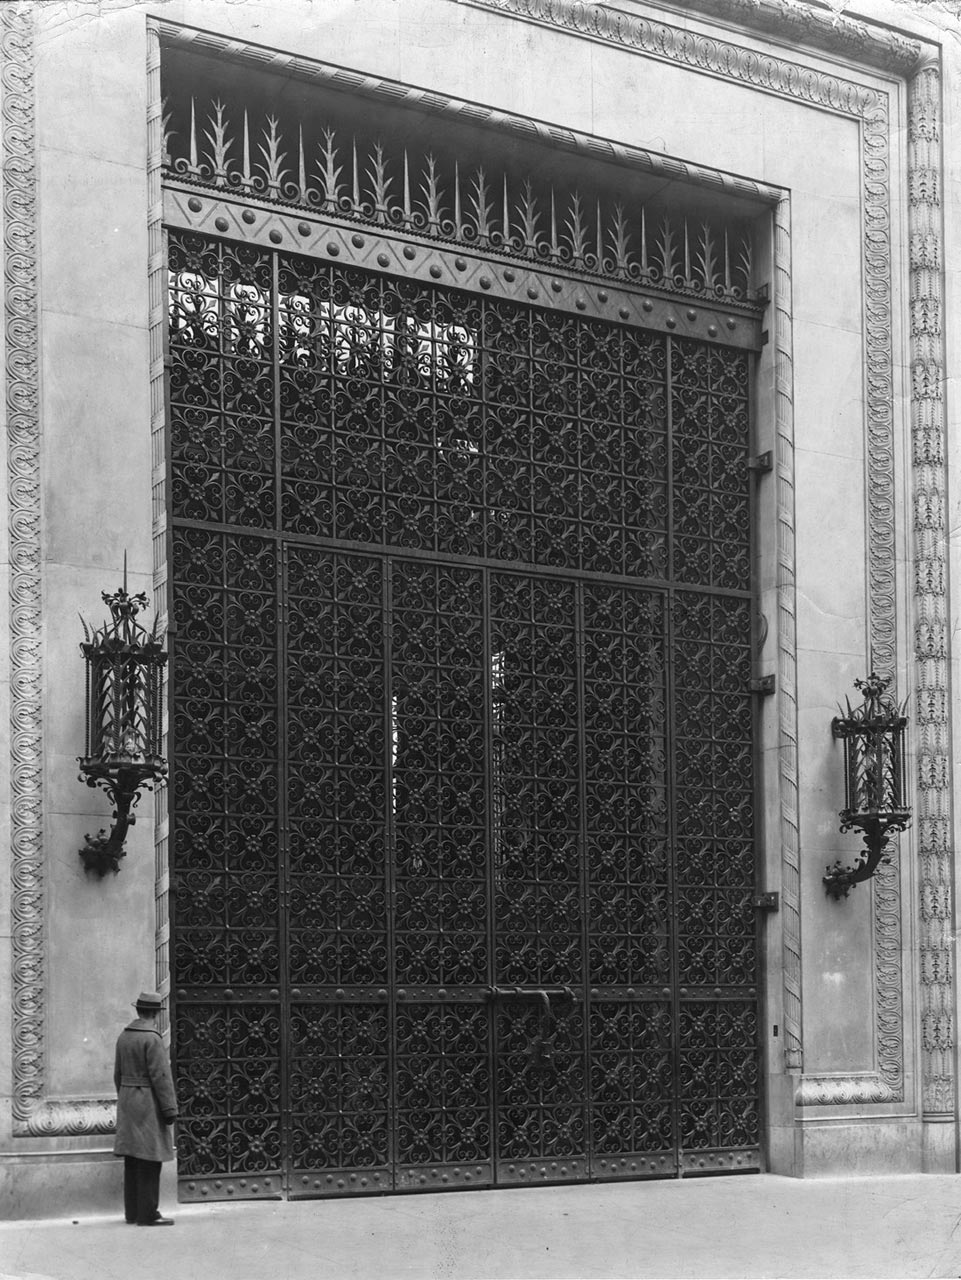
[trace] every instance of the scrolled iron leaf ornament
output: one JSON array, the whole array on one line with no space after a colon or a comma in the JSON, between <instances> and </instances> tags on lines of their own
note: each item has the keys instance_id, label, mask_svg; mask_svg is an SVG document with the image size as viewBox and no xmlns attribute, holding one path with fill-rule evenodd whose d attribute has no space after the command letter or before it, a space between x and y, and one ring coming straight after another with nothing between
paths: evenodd
<instances>
[{"instance_id":1,"label":"scrolled iron leaf ornament","mask_svg":"<svg viewBox=\"0 0 961 1280\"><path fill-rule=\"evenodd\" d=\"M836 900L846 896L854 885L872 877L884 858L890 834L905 830L912 817L905 801L903 742L907 721L904 704L899 705L885 693L891 681L872 673L867 679L854 681L864 698L862 705L853 708L847 699L843 713L832 720L832 734L844 743L845 789L845 807L840 811L841 831L858 830L862 831L865 848L854 867L844 867L838 860L823 878L828 894Z\"/></svg>"},{"instance_id":2,"label":"scrolled iron leaf ornament","mask_svg":"<svg viewBox=\"0 0 961 1280\"><path fill-rule=\"evenodd\" d=\"M129 595L124 571L124 585L115 594L101 593L112 619L93 631L81 618L85 639L81 646L86 668L86 753L78 758L81 780L91 787L101 786L114 803L113 825L109 833L103 828L94 836L87 834L79 855L86 871L95 871L99 877L118 871L127 832L136 821L131 812L143 791L168 772L161 752L162 712L162 671L168 657L157 637L157 620L149 631L136 618L149 602L146 594Z\"/></svg>"}]
</instances>

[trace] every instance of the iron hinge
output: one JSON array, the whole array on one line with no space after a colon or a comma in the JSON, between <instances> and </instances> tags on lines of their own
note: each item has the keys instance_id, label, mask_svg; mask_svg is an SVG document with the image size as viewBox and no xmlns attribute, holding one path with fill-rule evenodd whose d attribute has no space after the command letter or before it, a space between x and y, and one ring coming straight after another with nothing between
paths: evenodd
<instances>
[{"instance_id":1,"label":"iron hinge","mask_svg":"<svg viewBox=\"0 0 961 1280\"><path fill-rule=\"evenodd\" d=\"M756 301L765 306L769 305L771 298L770 287L768 283L764 283L759 285L756 291Z\"/></svg>"},{"instance_id":2,"label":"iron hinge","mask_svg":"<svg viewBox=\"0 0 961 1280\"><path fill-rule=\"evenodd\" d=\"M770 473L773 469L773 455L772 451L768 450L751 457L748 462L748 469L759 474Z\"/></svg>"},{"instance_id":3,"label":"iron hinge","mask_svg":"<svg viewBox=\"0 0 961 1280\"><path fill-rule=\"evenodd\" d=\"M764 696L768 696L774 694L776 690L776 676L772 674L752 679L750 682L750 692Z\"/></svg>"},{"instance_id":4,"label":"iron hinge","mask_svg":"<svg viewBox=\"0 0 961 1280\"><path fill-rule=\"evenodd\" d=\"M779 909L779 892L761 892L756 894L753 899L753 905L756 909L767 912L777 912Z\"/></svg>"}]
</instances>

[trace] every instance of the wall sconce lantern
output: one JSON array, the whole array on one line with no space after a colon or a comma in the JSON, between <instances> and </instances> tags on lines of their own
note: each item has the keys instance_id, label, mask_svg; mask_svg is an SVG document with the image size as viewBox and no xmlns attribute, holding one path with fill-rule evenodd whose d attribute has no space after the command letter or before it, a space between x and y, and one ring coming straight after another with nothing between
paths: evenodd
<instances>
[{"instance_id":1,"label":"wall sconce lantern","mask_svg":"<svg viewBox=\"0 0 961 1280\"><path fill-rule=\"evenodd\" d=\"M903 748L904 733L907 722L903 708L884 696L891 679L880 679L873 672L866 680L855 680L855 685L864 695L863 703L854 709L847 701L845 713L832 721L833 736L844 742L845 806L840 813L842 833L856 828L862 832L865 849L855 867L844 868L838 860L823 878L828 894L836 900L847 895L852 886L873 876L881 861L891 833L904 830L910 821L911 814L905 803Z\"/></svg>"},{"instance_id":2,"label":"wall sconce lantern","mask_svg":"<svg viewBox=\"0 0 961 1280\"><path fill-rule=\"evenodd\" d=\"M124 586L114 594L101 593L113 619L91 632L81 618L86 641L80 645L86 664L86 751L79 759L81 781L92 787L101 786L114 803L113 826L108 836L103 828L95 837L86 834L86 845L78 852L86 871L94 870L101 878L109 870L117 873L128 828L136 822L130 811L144 790L167 773L167 765L161 755L162 713L162 671L168 657L157 638L157 619L149 632L135 619L148 602L146 594L128 595L124 570Z\"/></svg>"}]
</instances>

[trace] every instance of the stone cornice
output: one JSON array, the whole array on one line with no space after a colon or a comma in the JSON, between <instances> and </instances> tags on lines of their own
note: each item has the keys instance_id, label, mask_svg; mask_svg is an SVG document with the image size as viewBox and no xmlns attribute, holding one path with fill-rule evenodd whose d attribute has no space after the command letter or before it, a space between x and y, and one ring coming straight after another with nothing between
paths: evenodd
<instances>
[{"instance_id":1,"label":"stone cornice","mask_svg":"<svg viewBox=\"0 0 961 1280\"><path fill-rule=\"evenodd\" d=\"M672 0L673 7L715 20L726 20L794 47L808 47L884 72L906 77L914 72L925 53L922 43L908 35L831 10L796 0Z\"/></svg>"},{"instance_id":2,"label":"stone cornice","mask_svg":"<svg viewBox=\"0 0 961 1280\"><path fill-rule=\"evenodd\" d=\"M860 120L869 118L874 111L887 109L887 95L849 76L826 72L777 53L759 52L718 34L708 34L604 4L586 4L579 0L454 0L458 3L524 21L670 63L695 73L712 76Z\"/></svg>"},{"instance_id":3,"label":"stone cornice","mask_svg":"<svg viewBox=\"0 0 961 1280\"><path fill-rule=\"evenodd\" d=\"M671 0L671 7L678 16L689 13L713 22L723 21L762 37L776 40L795 53L800 47L814 50L889 74L907 77L937 55L935 47L899 32L796 0ZM696 35L662 21L648 19L639 12L587 0L480 0L481 7L493 8L552 25L577 29L583 33L638 46L647 44L646 52L657 53L657 45L676 38L675 32L694 40ZM470 5L476 0L456 0Z\"/></svg>"}]
</instances>

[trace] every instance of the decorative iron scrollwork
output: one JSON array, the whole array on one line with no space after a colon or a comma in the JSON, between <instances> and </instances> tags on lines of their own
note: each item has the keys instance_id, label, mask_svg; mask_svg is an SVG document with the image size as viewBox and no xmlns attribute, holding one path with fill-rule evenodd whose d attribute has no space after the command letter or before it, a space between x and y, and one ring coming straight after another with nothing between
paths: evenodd
<instances>
[{"instance_id":1,"label":"decorative iron scrollwork","mask_svg":"<svg viewBox=\"0 0 961 1280\"><path fill-rule=\"evenodd\" d=\"M174 963L189 1051L181 1071L206 1111L184 1121L184 1172L193 1185L254 1171L240 1147L253 1134L259 1178L285 1176L296 1195L675 1171L681 1158L757 1163L758 1123L752 752L749 358L746 352L254 247L171 232L172 607L177 626ZM248 1059L260 1025L277 1029L249 1095L230 1061Z\"/></svg>"}]
</instances>

